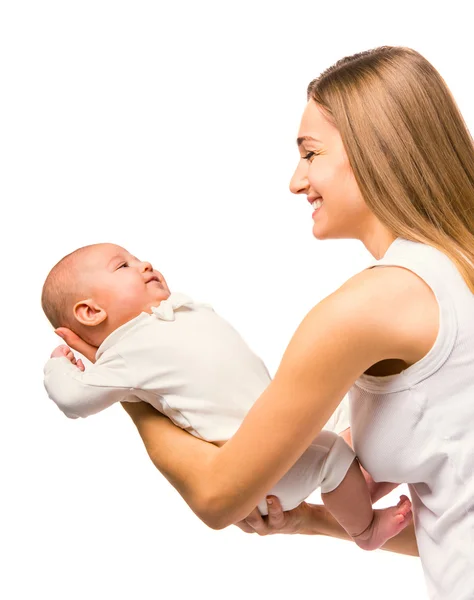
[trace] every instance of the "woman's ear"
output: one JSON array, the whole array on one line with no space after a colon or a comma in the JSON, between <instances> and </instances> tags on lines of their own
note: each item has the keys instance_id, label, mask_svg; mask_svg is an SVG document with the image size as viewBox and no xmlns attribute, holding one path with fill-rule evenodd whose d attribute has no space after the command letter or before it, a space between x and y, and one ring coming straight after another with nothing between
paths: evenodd
<instances>
[{"instance_id":1,"label":"woman's ear","mask_svg":"<svg viewBox=\"0 0 474 600\"><path fill-rule=\"evenodd\" d=\"M78 302L74 305L73 310L74 317L81 325L88 326L96 326L103 322L107 317L106 311L91 299L87 299Z\"/></svg>"}]
</instances>

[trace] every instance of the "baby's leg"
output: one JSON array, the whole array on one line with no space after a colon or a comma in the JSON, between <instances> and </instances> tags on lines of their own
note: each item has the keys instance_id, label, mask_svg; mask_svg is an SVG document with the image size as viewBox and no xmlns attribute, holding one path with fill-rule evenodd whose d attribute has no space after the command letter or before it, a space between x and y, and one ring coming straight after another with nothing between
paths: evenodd
<instances>
[{"instance_id":1,"label":"baby's leg","mask_svg":"<svg viewBox=\"0 0 474 600\"><path fill-rule=\"evenodd\" d=\"M296 507L313 492L320 487L327 490L333 490L339 485L345 476L349 467L355 458L355 454L348 444L334 432L323 430L294 465L266 495L273 495L278 497L285 512ZM267 505L264 497L258 506L262 516L267 514Z\"/></svg>"},{"instance_id":2,"label":"baby's leg","mask_svg":"<svg viewBox=\"0 0 474 600\"><path fill-rule=\"evenodd\" d=\"M373 504L392 491L399 485L398 483L382 482L375 482L370 474L360 465L362 473L367 484L372 503ZM340 433L340 435L351 448L353 447L350 427Z\"/></svg>"},{"instance_id":3,"label":"baby's leg","mask_svg":"<svg viewBox=\"0 0 474 600\"><path fill-rule=\"evenodd\" d=\"M326 507L338 521L341 525L360 547L367 550L373 550L382 546L387 540L396 535L409 524L411 517L411 504L407 496L402 496L398 506L379 510L373 510L368 488L357 461L354 460L341 483L331 492L322 492L321 496Z\"/></svg>"},{"instance_id":4,"label":"baby's leg","mask_svg":"<svg viewBox=\"0 0 474 600\"><path fill-rule=\"evenodd\" d=\"M374 482L372 478L370 478L370 484L368 481L368 486L371 498L372 505L378 501L378 500L387 495L397 487L401 484L396 483L384 482Z\"/></svg>"}]
</instances>

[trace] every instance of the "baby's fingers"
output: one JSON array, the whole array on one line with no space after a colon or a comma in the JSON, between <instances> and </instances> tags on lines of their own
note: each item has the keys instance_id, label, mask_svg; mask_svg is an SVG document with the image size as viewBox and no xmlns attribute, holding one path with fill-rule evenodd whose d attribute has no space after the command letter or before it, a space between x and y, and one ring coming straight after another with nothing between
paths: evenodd
<instances>
[{"instance_id":1,"label":"baby's fingers","mask_svg":"<svg viewBox=\"0 0 474 600\"><path fill-rule=\"evenodd\" d=\"M71 350L69 350L69 351L66 355L66 357L71 363L79 368L79 370L84 371L85 369L84 365L81 359L76 360L76 358Z\"/></svg>"},{"instance_id":2,"label":"baby's fingers","mask_svg":"<svg viewBox=\"0 0 474 600\"><path fill-rule=\"evenodd\" d=\"M56 357L63 357L61 356L67 357L68 353L72 352L71 351L71 350L68 346L63 344L55 348L51 355L51 358Z\"/></svg>"}]
</instances>

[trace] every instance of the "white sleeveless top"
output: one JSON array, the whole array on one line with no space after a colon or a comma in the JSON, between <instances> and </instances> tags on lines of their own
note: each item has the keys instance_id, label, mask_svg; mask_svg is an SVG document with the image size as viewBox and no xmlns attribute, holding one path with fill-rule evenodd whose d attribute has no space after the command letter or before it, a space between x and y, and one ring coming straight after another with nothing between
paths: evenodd
<instances>
[{"instance_id":1,"label":"white sleeveless top","mask_svg":"<svg viewBox=\"0 0 474 600\"><path fill-rule=\"evenodd\" d=\"M474 297L455 266L447 256L430 246L398 238L389 248L384 257L372 266L399 266L411 270L426 282L434 292L440 308L440 328L435 344L424 358L399 374L382 377L363 375L355 383L350 392L351 424L355 451L364 467L371 473L375 481L408 483L413 504L414 520L419 551L431 599L454 600L474 599Z\"/></svg>"}]
</instances>

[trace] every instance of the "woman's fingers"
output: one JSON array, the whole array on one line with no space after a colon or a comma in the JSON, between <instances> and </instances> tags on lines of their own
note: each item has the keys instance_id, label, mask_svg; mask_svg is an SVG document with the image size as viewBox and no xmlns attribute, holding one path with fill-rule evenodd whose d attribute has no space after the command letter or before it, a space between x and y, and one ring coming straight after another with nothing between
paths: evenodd
<instances>
[{"instance_id":1,"label":"woman's fingers","mask_svg":"<svg viewBox=\"0 0 474 600\"><path fill-rule=\"evenodd\" d=\"M277 530L282 528L285 523L285 516L280 502L278 498L274 496L270 496L267 498L268 514L267 520L268 522L268 528Z\"/></svg>"},{"instance_id":2,"label":"woman's fingers","mask_svg":"<svg viewBox=\"0 0 474 600\"><path fill-rule=\"evenodd\" d=\"M55 333L64 340L67 344L69 346L84 356L89 360L94 363L97 350L97 348L86 342L76 334L72 331L70 329L61 327L55 330Z\"/></svg>"},{"instance_id":3,"label":"woman's fingers","mask_svg":"<svg viewBox=\"0 0 474 600\"><path fill-rule=\"evenodd\" d=\"M260 535L265 535L267 532L267 526L257 507L246 517L244 521L251 529L252 531L257 533Z\"/></svg>"},{"instance_id":4,"label":"woman's fingers","mask_svg":"<svg viewBox=\"0 0 474 600\"><path fill-rule=\"evenodd\" d=\"M258 535L263 536L281 533L288 534L292 534L301 532L301 528L308 505L304 502L292 510L284 512L280 500L275 496L267 496L268 516L262 517L257 507L250 513L244 521L237 523L238 527L247 533L256 532Z\"/></svg>"},{"instance_id":5,"label":"woman's fingers","mask_svg":"<svg viewBox=\"0 0 474 600\"><path fill-rule=\"evenodd\" d=\"M247 533L255 533L255 531L251 526L247 524L245 520L237 523L236 522L236 526L240 528L242 530Z\"/></svg>"},{"instance_id":6,"label":"woman's fingers","mask_svg":"<svg viewBox=\"0 0 474 600\"><path fill-rule=\"evenodd\" d=\"M277 532L283 528L285 524L285 516L280 502L276 496L269 496L267 499L267 504L268 516L262 517L258 508L255 508L245 519L237 524L239 528L248 533L252 533L254 532L261 536L268 535L274 532Z\"/></svg>"}]
</instances>

